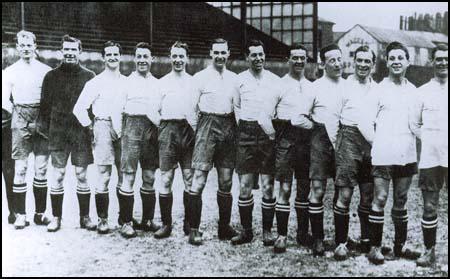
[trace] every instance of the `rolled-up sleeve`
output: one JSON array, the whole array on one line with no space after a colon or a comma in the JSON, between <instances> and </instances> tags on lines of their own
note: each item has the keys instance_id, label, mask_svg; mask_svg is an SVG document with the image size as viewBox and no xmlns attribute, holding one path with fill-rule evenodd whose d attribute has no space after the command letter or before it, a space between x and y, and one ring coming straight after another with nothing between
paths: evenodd
<instances>
[{"instance_id":1,"label":"rolled-up sleeve","mask_svg":"<svg viewBox=\"0 0 450 279\"><path fill-rule=\"evenodd\" d=\"M92 104L98 96L92 82L87 82L84 87L74 107L73 112L73 113L76 117L82 126L86 127L90 125L92 121L89 117L88 110Z\"/></svg>"}]
</instances>

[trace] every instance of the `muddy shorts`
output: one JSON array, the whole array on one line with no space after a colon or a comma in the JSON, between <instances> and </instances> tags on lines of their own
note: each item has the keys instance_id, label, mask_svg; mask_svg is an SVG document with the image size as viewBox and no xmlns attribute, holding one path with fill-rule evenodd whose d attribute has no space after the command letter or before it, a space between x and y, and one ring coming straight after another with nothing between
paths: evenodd
<instances>
[{"instance_id":1,"label":"muddy shorts","mask_svg":"<svg viewBox=\"0 0 450 279\"><path fill-rule=\"evenodd\" d=\"M329 178L334 178L336 173L335 168L335 152L324 125L319 123L314 123L314 127L311 135L310 170L309 174L311 180L325 180Z\"/></svg>"},{"instance_id":2,"label":"muddy shorts","mask_svg":"<svg viewBox=\"0 0 450 279\"><path fill-rule=\"evenodd\" d=\"M426 169L419 169L419 188L423 191L435 192L439 192L443 187L444 183L448 186L448 167L437 166L439 167L435 167Z\"/></svg>"},{"instance_id":3,"label":"muddy shorts","mask_svg":"<svg viewBox=\"0 0 450 279\"><path fill-rule=\"evenodd\" d=\"M335 185L338 187L354 187L361 184L373 183L371 159L371 146L362 135L357 127L347 126L342 125L339 130L337 138L336 149L336 176Z\"/></svg>"},{"instance_id":4,"label":"muddy shorts","mask_svg":"<svg viewBox=\"0 0 450 279\"><path fill-rule=\"evenodd\" d=\"M255 121L248 121L240 120L238 127L238 137L236 165L236 172L239 174L249 174L251 173L273 175L275 172L275 141L269 139L268 135L263 131L259 124Z\"/></svg>"},{"instance_id":5,"label":"muddy shorts","mask_svg":"<svg viewBox=\"0 0 450 279\"><path fill-rule=\"evenodd\" d=\"M158 142L159 140L159 163L161 171L168 171L177 168L177 165L180 164L181 169L191 169L192 161L192 156L195 143L195 137L193 129L185 119L180 120L162 120L160 124Z\"/></svg>"},{"instance_id":6,"label":"muddy shorts","mask_svg":"<svg viewBox=\"0 0 450 279\"><path fill-rule=\"evenodd\" d=\"M12 138L12 159L17 160L26 160L32 151L35 155L49 155L48 146L48 140L37 132L36 126L40 108L39 104L32 104L30 105L15 105L13 109L11 124Z\"/></svg>"},{"instance_id":7,"label":"muddy shorts","mask_svg":"<svg viewBox=\"0 0 450 279\"><path fill-rule=\"evenodd\" d=\"M121 155L121 148L120 141L117 135L112 126L112 123L110 119L103 119L95 118L94 123L93 129L94 137L93 147L94 151L94 164L103 166L108 165L113 165L120 161Z\"/></svg>"},{"instance_id":8,"label":"muddy shorts","mask_svg":"<svg viewBox=\"0 0 450 279\"><path fill-rule=\"evenodd\" d=\"M158 128L145 116L141 115L125 115L124 124L121 141L122 150L121 159L121 171L128 173L135 173L139 162L143 170L156 170L159 166Z\"/></svg>"},{"instance_id":9,"label":"muddy shorts","mask_svg":"<svg viewBox=\"0 0 450 279\"><path fill-rule=\"evenodd\" d=\"M234 169L235 165L236 149L236 134L237 126L234 114L222 115L207 113L200 113L200 115L197 127L195 145L192 161L192 168L204 171L210 171L213 167Z\"/></svg>"},{"instance_id":10,"label":"muddy shorts","mask_svg":"<svg viewBox=\"0 0 450 279\"><path fill-rule=\"evenodd\" d=\"M401 165L375 166L373 166L372 173L373 177L377 177L389 180L398 178L411 177L418 172L417 169L417 163L411 163L403 166Z\"/></svg>"}]
</instances>

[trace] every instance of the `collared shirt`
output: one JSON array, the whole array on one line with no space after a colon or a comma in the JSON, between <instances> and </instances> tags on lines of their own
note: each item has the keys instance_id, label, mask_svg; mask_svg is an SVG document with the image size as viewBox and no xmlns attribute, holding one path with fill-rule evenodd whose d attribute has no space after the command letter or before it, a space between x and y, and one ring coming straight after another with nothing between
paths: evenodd
<instances>
[{"instance_id":1,"label":"collared shirt","mask_svg":"<svg viewBox=\"0 0 450 279\"><path fill-rule=\"evenodd\" d=\"M137 72L133 72L126 80L126 87L124 97L123 111L127 114L132 115L146 115L155 125L159 125L160 121L158 111L158 104L157 100L159 87L158 80L149 72L145 78Z\"/></svg>"},{"instance_id":2,"label":"collared shirt","mask_svg":"<svg viewBox=\"0 0 450 279\"><path fill-rule=\"evenodd\" d=\"M418 91L415 86L405 79L401 85L397 85L387 78L378 84L375 102L375 115L373 123L375 128L375 133L372 148L372 165L404 165L417 162L416 139L410 128L411 113L418 97Z\"/></svg>"},{"instance_id":3,"label":"collared shirt","mask_svg":"<svg viewBox=\"0 0 450 279\"><path fill-rule=\"evenodd\" d=\"M208 113L227 114L234 112L234 103L237 98L236 92L237 80L237 75L225 68L222 73L218 72L213 66L210 66L194 75L194 83L195 87L194 92L194 106L197 112L199 111Z\"/></svg>"},{"instance_id":4,"label":"collared shirt","mask_svg":"<svg viewBox=\"0 0 450 279\"><path fill-rule=\"evenodd\" d=\"M159 102L158 110L161 120L186 119L192 127L196 127L196 117L193 102L193 77L184 71L181 75L172 71L160 79L159 85L158 104Z\"/></svg>"},{"instance_id":5,"label":"collared shirt","mask_svg":"<svg viewBox=\"0 0 450 279\"><path fill-rule=\"evenodd\" d=\"M283 89L279 92L281 93L278 97L276 108L276 118L283 120L291 120L298 111L298 107L301 101L301 95L306 93L307 89L313 83L303 77L299 80L297 80L288 74L287 74L281 78L281 87Z\"/></svg>"},{"instance_id":6,"label":"collared shirt","mask_svg":"<svg viewBox=\"0 0 450 279\"><path fill-rule=\"evenodd\" d=\"M307 90L303 97L300 105L298 114L311 117L313 121L325 125L329 137L332 144L335 145L337 131L339 124L339 103L342 97L342 95L345 89L345 80L339 78L338 82L335 82L326 76L325 76L313 82L310 90Z\"/></svg>"},{"instance_id":7,"label":"collared shirt","mask_svg":"<svg viewBox=\"0 0 450 279\"><path fill-rule=\"evenodd\" d=\"M125 93L126 77L118 73L113 75L104 71L103 72L86 83L77 102L74 107L73 112L81 124L86 127L91 124L91 120L88 114L88 110L92 105L92 111L95 117L106 119L110 118L114 129L119 137L120 137L122 122L122 110L121 101Z\"/></svg>"},{"instance_id":8,"label":"collared shirt","mask_svg":"<svg viewBox=\"0 0 450 279\"><path fill-rule=\"evenodd\" d=\"M257 78L248 70L238 74L238 83L237 89L239 93L239 97L237 102L235 102L235 111L239 111L239 118L248 121L257 121L265 132L269 135L274 135L275 131L271 121L275 116L276 101L280 93L280 78L276 75L267 70L262 70L259 78Z\"/></svg>"},{"instance_id":9,"label":"collared shirt","mask_svg":"<svg viewBox=\"0 0 450 279\"><path fill-rule=\"evenodd\" d=\"M7 68L2 73L2 108L9 110L12 106L10 98L12 97L14 104L39 104L41 99L41 92L43 80L45 76L52 68L41 62L32 58L29 64L21 59Z\"/></svg>"},{"instance_id":10,"label":"collared shirt","mask_svg":"<svg viewBox=\"0 0 450 279\"><path fill-rule=\"evenodd\" d=\"M421 138L421 152L419 164L419 168L424 169L439 166L448 167L448 81L442 85L434 78L431 81L419 88L419 97L415 117L413 117L414 121L411 126L416 129L413 130L417 136Z\"/></svg>"}]
</instances>

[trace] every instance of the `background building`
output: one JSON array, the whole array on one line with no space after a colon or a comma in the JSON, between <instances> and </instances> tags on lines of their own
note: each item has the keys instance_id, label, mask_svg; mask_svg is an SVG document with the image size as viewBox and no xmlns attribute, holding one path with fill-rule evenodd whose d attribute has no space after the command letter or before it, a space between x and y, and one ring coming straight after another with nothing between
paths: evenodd
<instances>
[{"instance_id":1,"label":"background building","mask_svg":"<svg viewBox=\"0 0 450 279\"><path fill-rule=\"evenodd\" d=\"M400 30L418 31L422 31L435 32L442 33L448 35L448 10L443 13L436 13L435 15L425 14L426 15L421 14L412 16L400 16Z\"/></svg>"}]
</instances>

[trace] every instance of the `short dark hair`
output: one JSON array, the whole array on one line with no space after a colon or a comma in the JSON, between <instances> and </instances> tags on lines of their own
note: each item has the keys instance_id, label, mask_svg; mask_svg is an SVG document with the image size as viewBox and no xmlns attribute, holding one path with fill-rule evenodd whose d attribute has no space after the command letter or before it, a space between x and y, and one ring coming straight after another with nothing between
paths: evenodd
<instances>
[{"instance_id":1,"label":"short dark hair","mask_svg":"<svg viewBox=\"0 0 450 279\"><path fill-rule=\"evenodd\" d=\"M72 37L67 34L63 36L61 42L61 48L63 47L63 43L66 42L73 42L78 43L79 49L81 52L82 48L82 44L80 40L74 37Z\"/></svg>"},{"instance_id":2,"label":"short dark hair","mask_svg":"<svg viewBox=\"0 0 450 279\"><path fill-rule=\"evenodd\" d=\"M186 50L186 54L189 54L189 49L188 44L180 41L177 41L170 47L169 52L173 49L171 48L182 48Z\"/></svg>"},{"instance_id":3,"label":"short dark hair","mask_svg":"<svg viewBox=\"0 0 450 279\"><path fill-rule=\"evenodd\" d=\"M395 41L390 43L389 43L387 47L386 48L386 58L388 58L390 51L397 49L403 50L405 53L406 58L409 60L409 58L410 58L408 49L401 43L397 41Z\"/></svg>"},{"instance_id":4,"label":"short dark hair","mask_svg":"<svg viewBox=\"0 0 450 279\"><path fill-rule=\"evenodd\" d=\"M256 47L259 46L263 47L264 50L264 45L262 41L254 39L253 39L249 41L246 46L245 52L247 56L250 54L250 49L248 48L252 47Z\"/></svg>"},{"instance_id":5,"label":"short dark hair","mask_svg":"<svg viewBox=\"0 0 450 279\"><path fill-rule=\"evenodd\" d=\"M228 47L228 41L222 38L217 38L213 40L212 41L210 45L210 49L212 49L213 45L216 44L227 44Z\"/></svg>"},{"instance_id":6,"label":"short dark hair","mask_svg":"<svg viewBox=\"0 0 450 279\"><path fill-rule=\"evenodd\" d=\"M136 44L134 52L137 52L135 51L139 48L147 49L151 52L152 52L151 47L151 45L149 43L145 42L140 42Z\"/></svg>"},{"instance_id":7,"label":"short dark hair","mask_svg":"<svg viewBox=\"0 0 450 279\"><path fill-rule=\"evenodd\" d=\"M323 64L325 61L325 54L330 51L335 50L339 50L342 54L342 52L338 45L334 44L331 44L324 47L320 50L320 58Z\"/></svg>"},{"instance_id":8,"label":"short dark hair","mask_svg":"<svg viewBox=\"0 0 450 279\"><path fill-rule=\"evenodd\" d=\"M289 53L288 58L291 54L292 49L293 50L297 50L301 49L305 51L307 55L308 53L308 51L304 45L300 43L294 43L289 49Z\"/></svg>"},{"instance_id":9,"label":"short dark hair","mask_svg":"<svg viewBox=\"0 0 450 279\"><path fill-rule=\"evenodd\" d=\"M102 56L105 56L105 49L108 47L118 47L120 55L121 53L122 55L122 49L121 45L117 42L113 41L110 40L110 41L105 42L103 47L102 50Z\"/></svg>"},{"instance_id":10,"label":"short dark hair","mask_svg":"<svg viewBox=\"0 0 450 279\"><path fill-rule=\"evenodd\" d=\"M437 51L448 51L448 45L443 44L439 44L437 45L436 46L436 47L432 49L431 54L431 60L434 60L435 59L435 55Z\"/></svg>"},{"instance_id":11,"label":"short dark hair","mask_svg":"<svg viewBox=\"0 0 450 279\"><path fill-rule=\"evenodd\" d=\"M355 60L358 52L371 52L372 54L372 60L375 64L376 60L376 55L374 51L369 48L369 46L365 45L363 45L359 47L355 50L354 57Z\"/></svg>"}]
</instances>

